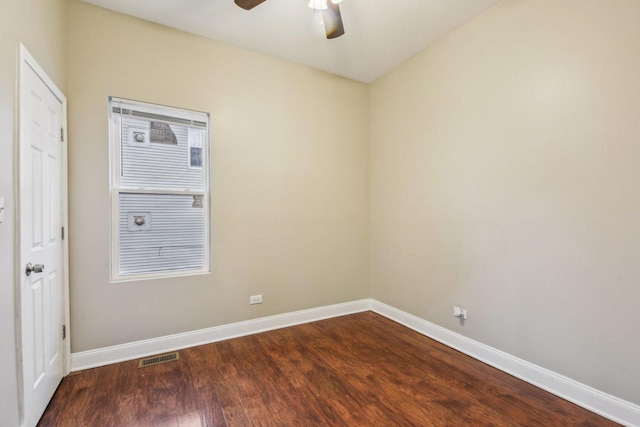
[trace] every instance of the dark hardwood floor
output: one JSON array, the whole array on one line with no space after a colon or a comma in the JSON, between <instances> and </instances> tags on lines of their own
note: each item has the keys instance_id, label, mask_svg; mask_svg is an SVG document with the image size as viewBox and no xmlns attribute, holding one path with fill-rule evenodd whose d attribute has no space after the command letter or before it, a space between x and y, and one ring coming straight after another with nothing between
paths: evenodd
<instances>
[{"instance_id":1,"label":"dark hardwood floor","mask_svg":"<svg viewBox=\"0 0 640 427\"><path fill-rule=\"evenodd\" d=\"M616 424L438 343L372 312L365 312L202 346L180 351L180 360L139 369L135 360L71 374L64 379L41 420L39 426L199 426L486 426L607 426Z\"/></svg>"}]
</instances>

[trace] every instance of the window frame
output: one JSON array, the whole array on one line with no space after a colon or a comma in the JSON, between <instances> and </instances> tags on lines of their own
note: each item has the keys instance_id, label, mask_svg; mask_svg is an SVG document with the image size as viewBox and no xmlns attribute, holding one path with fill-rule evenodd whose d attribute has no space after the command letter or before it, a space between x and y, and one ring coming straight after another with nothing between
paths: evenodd
<instances>
[{"instance_id":1,"label":"window frame","mask_svg":"<svg viewBox=\"0 0 640 427\"><path fill-rule=\"evenodd\" d=\"M211 133L209 113L155 104L110 96L108 100L109 150L110 171L109 186L111 207L110 228L110 279L111 283L116 283L165 278L182 277L207 274L211 274L211 232L210 149ZM180 269L149 273L120 275L120 235L119 228L120 200L119 196L124 193L133 194L179 195L202 196L202 205L204 220L204 240L203 269ZM186 189L157 189L124 187L121 182L122 164L122 128L121 113L114 112L115 108L125 109L125 106L134 111L146 113L154 116L153 120L168 123L173 121L161 119L176 119L172 122L183 121L205 123L205 136L201 153L203 181L202 191ZM188 162L192 153L188 153ZM187 125L187 123L176 123L182 125Z\"/></svg>"}]
</instances>

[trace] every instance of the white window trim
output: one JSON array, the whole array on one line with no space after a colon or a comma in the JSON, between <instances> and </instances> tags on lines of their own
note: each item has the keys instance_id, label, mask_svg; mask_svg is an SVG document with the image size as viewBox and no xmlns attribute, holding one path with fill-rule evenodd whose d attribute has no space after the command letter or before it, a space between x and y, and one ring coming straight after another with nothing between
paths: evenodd
<instances>
[{"instance_id":1,"label":"white window trim","mask_svg":"<svg viewBox=\"0 0 640 427\"><path fill-rule=\"evenodd\" d=\"M111 252L111 283L116 283L164 278L181 277L207 274L211 274L211 222L210 207L211 203L210 182L210 117L208 113L152 104L115 97L109 97L109 115L110 174L111 224L110 230ZM205 244L204 245L204 267L197 270L193 269L175 270L155 273L128 275L123 276L119 274L120 244L118 225L119 213L119 197L120 193L147 194L168 194L203 195ZM121 122L115 119L121 115L113 113L113 107L114 103L121 103L121 108L126 107L132 110L201 123L206 122L206 137L202 149L202 165L204 185L203 191L194 191L190 189L179 190L175 189L166 190L125 188L120 185L121 167Z\"/></svg>"}]
</instances>

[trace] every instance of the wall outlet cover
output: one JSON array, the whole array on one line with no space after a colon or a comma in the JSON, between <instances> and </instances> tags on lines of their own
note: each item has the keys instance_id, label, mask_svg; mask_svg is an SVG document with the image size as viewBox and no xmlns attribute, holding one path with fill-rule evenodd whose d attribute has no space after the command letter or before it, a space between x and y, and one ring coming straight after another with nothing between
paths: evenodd
<instances>
[{"instance_id":1,"label":"wall outlet cover","mask_svg":"<svg viewBox=\"0 0 640 427\"><path fill-rule=\"evenodd\" d=\"M463 311L462 307L459 305L455 305L453 310L453 314L455 317L459 317L462 315Z\"/></svg>"}]
</instances>

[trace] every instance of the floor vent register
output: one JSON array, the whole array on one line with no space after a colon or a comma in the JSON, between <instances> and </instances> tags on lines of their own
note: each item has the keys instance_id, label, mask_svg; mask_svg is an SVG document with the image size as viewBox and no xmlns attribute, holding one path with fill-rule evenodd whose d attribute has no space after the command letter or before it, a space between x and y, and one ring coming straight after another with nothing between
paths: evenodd
<instances>
[{"instance_id":1,"label":"floor vent register","mask_svg":"<svg viewBox=\"0 0 640 427\"><path fill-rule=\"evenodd\" d=\"M148 367L151 366L173 361L179 360L179 352L170 353L159 355L153 356L139 360L138 368Z\"/></svg>"}]
</instances>

